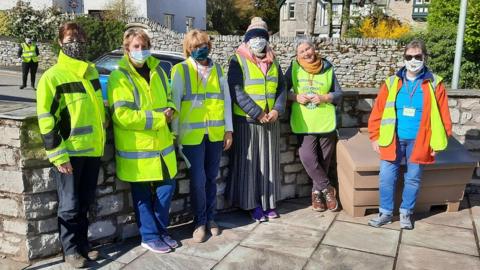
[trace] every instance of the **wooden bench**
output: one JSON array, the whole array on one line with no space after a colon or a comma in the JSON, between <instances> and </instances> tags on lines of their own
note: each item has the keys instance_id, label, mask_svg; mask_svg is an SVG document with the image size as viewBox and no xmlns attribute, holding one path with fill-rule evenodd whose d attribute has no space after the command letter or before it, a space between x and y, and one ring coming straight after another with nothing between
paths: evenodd
<instances>
[{"instance_id":1,"label":"wooden bench","mask_svg":"<svg viewBox=\"0 0 480 270\"><path fill-rule=\"evenodd\" d=\"M341 129L339 141L337 145L337 171L339 183L339 196L343 209L350 215L355 217L364 216L367 209L379 209L379 181L378 177L380 160L378 154L372 150L366 129ZM463 197L466 184L470 182L473 171L477 164L472 155L452 136L446 150L439 153L436 157L436 163L425 166L422 178L420 191L416 203L415 212L428 212L432 206L446 205L449 212L458 211L460 203ZM403 164L399 177L396 192L396 204L395 209L397 212L401 201L401 193L403 189L403 175L405 167Z\"/></svg>"}]
</instances>

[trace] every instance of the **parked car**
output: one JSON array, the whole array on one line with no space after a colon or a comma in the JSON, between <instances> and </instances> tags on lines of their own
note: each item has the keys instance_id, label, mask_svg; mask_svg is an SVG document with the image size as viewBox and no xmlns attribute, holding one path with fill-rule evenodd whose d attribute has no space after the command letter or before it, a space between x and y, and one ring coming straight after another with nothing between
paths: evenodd
<instances>
[{"instance_id":1,"label":"parked car","mask_svg":"<svg viewBox=\"0 0 480 270\"><path fill-rule=\"evenodd\" d=\"M118 68L118 61L124 56L123 50L118 49L111 52L104 54L94 61L95 64L99 73L99 78L102 90L103 98L105 102L107 99L107 86L108 78L111 72L112 71ZM172 67L176 64L183 61L185 59L181 53L168 51L161 51L151 50L153 56L161 61L160 63L170 80L170 72Z\"/></svg>"}]
</instances>

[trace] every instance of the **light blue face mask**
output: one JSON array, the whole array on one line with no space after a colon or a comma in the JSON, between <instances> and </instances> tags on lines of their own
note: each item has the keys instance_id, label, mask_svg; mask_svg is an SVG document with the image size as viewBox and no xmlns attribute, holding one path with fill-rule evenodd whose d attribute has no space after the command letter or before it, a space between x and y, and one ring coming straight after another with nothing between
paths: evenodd
<instances>
[{"instance_id":1,"label":"light blue face mask","mask_svg":"<svg viewBox=\"0 0 480 270\"><path fill-rule=\"evenodd\" d=\"M140 65L144 63L151 54L150 50L142 50L138 51L131 51L129 54L130 58L135 64L139 64Z\"/></svg>"}]
</instances>

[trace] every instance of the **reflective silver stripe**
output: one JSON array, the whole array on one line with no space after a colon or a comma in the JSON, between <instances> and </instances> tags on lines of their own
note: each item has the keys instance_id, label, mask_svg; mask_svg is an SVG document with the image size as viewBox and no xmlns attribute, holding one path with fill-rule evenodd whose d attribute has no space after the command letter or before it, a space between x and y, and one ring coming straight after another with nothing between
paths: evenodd
<instances>
[{"instance_id":1,"label":"reflective silver stripe","mask_svg":"<svg viewBox=\"0 0 480 270\"><path fill-rule=\"evenodd\" d=\"M153 125L153 116L152 111L148 110L145 111L146 116L146 120L145 129L148 130L152 129Z\"/></svg>"},{"instance_id":2,"label":"reflective silver stripe","mask_svg":"<svg viewBox=\"0 0 480 270\"><path fill-rule=\"evenodd\" d=\"M244 73L245 77L245 81L249 81L250 79L250 73L249 71L247 62L245 58L241 56L237 57L240 58L240 59L242 63L243 70L245 74Z\"/></svg>"},{"instance_id":3,"label":"reflective silver stripe","mask_svg":"<svg viewBox=\"0 0 480 270\"><path fill-rule=\"evenodd\" d=\"M130 109L138 110L139 109L136 103L128 101L117 101L112 105L113 109L113 110L117 109L121 107L126 107Z\"/></svg>"},{"instance_id":4,"label":"reflective silver stripe","mask_svg":"<svg viewBox=\"0 0 480 270\"><path fill-rule=\"evenodd\" d=\"M395 101L391 102L386 102L385 108L395 107Z\"/></svg>"},{"instance_id":5,"label":"reflective silver stripe","mask_svg":"<svg viewBox=\"0 0 480 270\"><path fill-rule=\"evenodd\" d=\"M205 99L205 95L201 94L192 94L188 96L184 96L182 99L184 101L188 101L195 100L200 101Z\"/></svg>"},{"instance_id":6,"label":"reflective silver stripe","mask_svg":"<svg viewBox=\"0 0 480 270\"><path fill-rule=\"evenodd\" d=\"M161 151L161 155L164 157L169 154L173 152L174 152L175 148L174 145L172 145L162 150Z\"/></svg>"},{"instance_id":7,"label":"reflective silver stripe","mask_svg":"<svg viewBox=\"0 0 480 270\"><path fill-rule=\"evenodd\" d=\"M212 121L205 122L187 123L183 124L182 127L188 129L199 129L209 127L218 127L226 125L224 120L214 120Z\"/></svg>"},{"instance_id":8,"label":"reflective silver stripe","mask_svg":"<svg viewBox=\"0 0 480 270\"><path fill-rule=\"evenodd\" d=\"M395 124L396 120L397 119L382 119L381 121L381 125L390 125Z\"/></svg>"},{"instance_id":9,"label":"reflective silver stripe","mask_svg":"<svg viewBox=\"0 0 480 270\"><path fill-rule=\"evenodd\" d=\"M246 86L253 85L263 85L265 84L265 80L261 79L245 79L244 85Z\"/></svg>"},{"instance_id":10,"label":"reflective silver stripe","mask_svg":"<svg viewBox=\"0 0 480 270\"><path fill-rule=\"evenodd\" d=\"M182 65L184 72L185 90L184 100L193 100L192 95L192 88L191 84L189 68L187 63L183 61Z\"/></svg>"},{"instance_id":11,"label":"reflective silver stripe","mask_svg":"<svg viewBox=\"0 0 480 270\"><path fill-rule=\"evenodd\" d=\"M118 151L117 149L117 155L120 157L128 159L135 159L152 158L161 156L165 156L173 152L174 152L175 149L173 145L170 146L160 151L142 152L134 152Z\"/></svg>"},{"instance_id":12,"label":"reflective silver stripe","mask_svg":"<svg viewBox=\"0 0 480 270\"><path fill-rule=\"evenodd\" d=\"M389 82L389 87L387 87L389 91L390 89L393 85L396 77L395 75L391 76L390 75ZM396 92L396 89L395 90Z\"/></svg>"},{"instance_id":13,"label":"reflective silver stripe","mask_svg":"<svg viewBox=\"0 0 480 270\"><path fill-rule=\"evenodd\" d=\"M224 98L224 97L223 93L206 93L206 98L213 99L219 99L223 100Z\"/></svg>"},{"instance_id":14,"label":"reflective silver stripe","mask_svg":"<svg viewBox=\"0 0 480 270\"><path fill-rule=\"evenodd\" d=\"M89 152L94 151L94 148L87 148L89 149L79 150L67 150L68 154L73 155L77 154L81 154Z\"/></svg>"},{"instance_id":15,"label":"reflective silver stripe","mask_svg":"<svg viewBox=\"0 0 480 270\"><path fill-rule=\"evenodd\" d=\"M68 152L64 149L58 151L47 155L48 158L53 158L60 155L67 153Z\"/></svg>"},{"instance_id":16,"label":"reflective silver stripe","mask_svg":"<svg viewBox=\"0 0 480 270\"><path fill-rule=\"evenodd\" d=\"M51 117L53 116L49 113L45 113L38 115L38 119L47 118L47 117Z\"/></svg>"},{"instance_id":17,"label":"reflective silver stripe","mask_svg":"<svg viewBox=\"0 0 480 270\"><path fill-rule=\"evenodd\" d=\"M435 75L433 75L432 88L434 92L436 90L437 82L437 76Z\"/></svg>"},{"instance_id":18,"label":"reflective silver stripe","mask_svg":"<svg viewBox=\"0 0 480 270\"><path fill-rule=\"evenodd\" d=\"M261 94L249 94L250 97L254 100L260 100L271 99L275 99L276 95L277 94L269 94L265 95Z\"/></svg>"},{"instance_id":19,"label":"reflective silver stripe","mask_svg":"<svg viewBox=\"0 0 480 270\"><path fill-rule=\"evenodd\" d=\"M164 90L165 91L167 91L167 86L163 70L160 65L161 64L159 64L156 69L157 73L160 78L161 79Z\"/></svg>"},{"instance_id":20,"label":"reflective silver stripe","mask_svg":"<svg viewBox=\"0 0 480 270\"><path fill-rule=\"evenodd\" d=\"M134 97L134 101L138 108L139 106L140 108L140 99L138 90L129 73L125 70L121 68L117 69L122 72L125 75L132 85L134 89L133 93Z\"/></svg>"},{"instance_id":21,"label":"reflective silver stripe","mask_svg":"<svg viewBox=\"0 0 480 270\"><path fill-rule=\"evenodd\" d=\"M93 133L93 128L90 124L90 126L86 126L82 127L72 128L70 133L71 137L73 135L83 135Z\"/></svg>"},{"instance_id":22,"label":"reflective silver stripe","mask_svg":"<svg viewBox=\"0 0 480 270\"><path fill-rule=\"evenodd\" d=\"M223 71L221 67L218 63L215 63L215 68L216 66L218 78L221 78L219 77L223 76Z\"/></svg>"},{"instance_id":23,"label":"reflective silver stripe","mask_svg":"<svg viewBox=\"0 0 480 270\"><path fill-rule=\"evenodd\" d=\"M276 77L271 76L267 76L266 79L268 81L274 82L278 82L278 78Z\"/></svg>"}]
</instances>

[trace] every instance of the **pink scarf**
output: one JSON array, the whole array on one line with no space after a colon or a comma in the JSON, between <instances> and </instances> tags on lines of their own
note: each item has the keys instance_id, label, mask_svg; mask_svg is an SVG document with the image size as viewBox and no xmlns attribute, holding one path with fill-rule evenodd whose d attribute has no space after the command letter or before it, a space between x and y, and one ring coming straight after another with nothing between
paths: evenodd
<instances>
[{"instance_id":1,"label":"pink scarf","mask_svg":"<svg viewBox=\"0 0 480 270\"><path fill-rule=\"evenodd\" d=\"M257 65L261 70L266 77L266 75L270 66L273 62L275 58L275 56L273 51L267 44L267 50L266 54L264 58L259 58L254 55L253 54L249 49L246 43L242 43L237 49L236 51L239 55L244 57Z\"/></svg>"}]
</instances>

